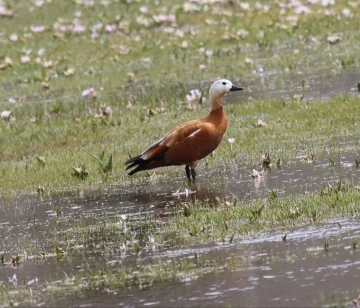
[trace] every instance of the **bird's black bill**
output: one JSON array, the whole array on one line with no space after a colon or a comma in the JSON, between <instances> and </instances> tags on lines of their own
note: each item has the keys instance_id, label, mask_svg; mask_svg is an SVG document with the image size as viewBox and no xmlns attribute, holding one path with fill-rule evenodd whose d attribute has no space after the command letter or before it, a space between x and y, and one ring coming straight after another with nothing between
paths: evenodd
<instances>
[{"instance_id":1,"label":"bird's black bill","mask_svg":"<svg viewBox=\"0 0 360 308\"><path fill-rule=\"evenodd\" d=\"M231 89L229 90L232 91L237 91L244 90L244 88L235 86L236 85L232 85Z\"/></svg>"}]
</instances>

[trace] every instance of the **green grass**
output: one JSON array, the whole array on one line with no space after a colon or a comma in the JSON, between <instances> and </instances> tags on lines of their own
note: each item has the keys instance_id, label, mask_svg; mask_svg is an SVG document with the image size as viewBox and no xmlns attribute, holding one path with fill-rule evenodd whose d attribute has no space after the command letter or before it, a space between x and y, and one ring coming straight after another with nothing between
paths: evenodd
<instances>
[{"instance_id":1,"label":"green grass","mask_svg":"<svg viewBox=\"0 0 360 308\"><path fill-rule=\"evenodd\" d=\"M197 202L186 205L183 211L186 215L179 215L173 220L169 221L168 229L178 235L178 240L183 244L191 244L218 241L226 243L236 242L237 239L246 234L254 234L261 232L275 230L303 225L320 223L325 221L330 218L349 216L357 216L360 210L360 199L358 193L360 187L351 185L345 185L339 182L322 190L322 191L304 196L295 196L287 198L277 198L275 194L270 194L268 199L258 200L248 202L232 200L232 201L218 200L218 204L211 206L206 202Z\"/></svg>"},{"instance_id":2,"label":"green grass","mask_svg":"<svg viewBox=\"0 0 360 308\"><path fill-rule=\"evenodd\" d=\"M250 11L230 4L198 5L194 12L185 12L182 1L162 1L157 5L150 1L146 5L148 13L140 13L141 3L111 0L108 7L96 2L94 7L87 7L81 2L52 2L36 8L29 2L14 1L10 8L14 13L14 18L2 19L4 35L1 41L0 59L12 58L12 65L1 71L0 110L10 109L15 120L9 124L2 120L0 126L0 178L1 195L35 192L40 185L46 194L58 190L72 190L80 187L95 188L114 183L122 185L130 182L122 166L129 153L136 154L172 127L184 121L205 115L208 111L207 104L194 111L186 109L185 96L192 87L200 87L206 94L211 81L221 76L241 84L246 78L249 92L258 91L251 84L258 76L252 72L259 66L264 67L265 73L275 73L284 78L280 83L282 88L287 88L286 75L289 70L312 73L315 65L320 72L335 71L357 67L359 63L358 51L359 23L358 18L342 16L342 9L349 8L354 14L359 8L340 3L331 7L331 15L324 17L325 8L314 5L312 14L295 16L299 19L293 24L285 18L294 15L294 8L286 9L284 15L279 15L280 9L275 3L267 12L250 1ZM332 141L357 136L356 117L359 105L357 98L341 97L325 102L312 101L305 104L280 98L276 100L266 100L226 106L231 122L226 137L235 137L236 143L231 152L224 143L210 160L217 164L219 159L227 162L241 155L241 164L253 165L265 150L284 160L292 160L298 149L311 151L330 146ZM105 176L91 157L103 151L113 156L114 164L112 171ZM86 28L85 33L75 34L60 31L57 25L72 26L75 14ZM98 29L99 39L90 39L92 27L98 23L119 25L115 34ZM151 16L160 14L160 9L176 18L176 24L157 24ZM83 182L72 176L73 168L84 164L89 174ZM94 100L81 98L81 90L94 86L99 96ZM341 28L343 35L339 44L330 45L326 40L328 34L336 33ZM113 117L109 119L97 117L105 104L113 109ZM20 64L24 49L32 49L30 64ZM252 125L260 117L270 125L263 129L255 129ZM30 26L45 25L46 31L39 33L32 33ZM74 76L66 77L63 72L74 67ZM135 21L142 16L150 21L145 25ZM8 39L12 33L18 34L18 41L12 42ZM236 34L240 28L250 33L242 37ZM130 52L122 55L120 45L125 45ZM45 56L37 56L38 48L45 48ZM44 68L44 60L52 60L53 66ZM40 90L43 82L49 83L49 90ZM179 36L165 32L177 30L184 33ZM40 167L37 157L43 157L45 163ZM181 48L183 40L188 42L188 49ZM253 64L247 64L244 58L252 58ZM212 56L206 56L206 50L212 50ZM204 70L198 69L199 65L206 65ZM173 174L173 169L161 174ZM61 39L53 36L61 32ZM330 51L331 57L323 56Z\"/></svg>"},{"instance_id":3,"label":"green grass","mask_svg":"<svg viewBox=\"0 0 360 308\"><path fill-rule=\"evenodd\" d=\"M28 114L18 115L15 123L0 122L1 138L0 149L2 156L0 164L0 185L2 194L7 195L30 192L35 192L40 185L47 194L60 189L72 190L79 187L98 188L113 183L124 185L130 181L124 169L123 163L131 152L133 156L141 151L169 129L183 121L202 116L208 112L207 105L195 111L190 111L178 105L166 107L166 112L147 117L148 108L141 107L122 111L121 114L109 120L96 119L88 114L69 116L70 110L65 107L60 114L50 116L39 123L30 123ZM274 162L280 158L283 162L295 160L300 150L317 155L322 153L324 149L337 150L337 142L355 139L360 132L357 123L357 115L360 111L359 98L343 96L324 102L311 101L307 103L279 100L255 101L239 104L229 104L225 107L231 121L223 142L213 156L206 159L207 163L214 167L222 163L234 162L241 166L252 166L258 163L265 152L269 152ZM98 156L104 150L107 158L113 155L113 166L110 172L104 172L92 155ZM82 180L75 176L73 167L84 165L89 174ZM166 176L174 173L179 168L169 168L156 172ZM269 125L259 128L253 126L260 117ZM97 111L101 103L91 102L91 108ZM229 137L235 138L235 142L231 147L227 141ZM143 178L147 176L143 173L133 178ZM206 164L200 162L199 171ZM39 157L44 160L39 163ZM74 120L79 116L80 121Z\"/></svg>"}]
</instances>

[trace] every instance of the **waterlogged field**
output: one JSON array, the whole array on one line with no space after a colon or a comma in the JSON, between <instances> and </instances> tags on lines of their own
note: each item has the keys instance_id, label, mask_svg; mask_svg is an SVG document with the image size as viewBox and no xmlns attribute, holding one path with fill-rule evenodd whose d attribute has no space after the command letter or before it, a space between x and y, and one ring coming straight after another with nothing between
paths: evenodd
<instances>
[{"instance_id":1,"label":"waterlogged field","mask_svg":"<svg viewBox=\"0 0 360 308\"><path fill-rule=\"evenodd\" d=\"M360 304L358 278L359 208L359 172L360 56L360 3L356 1L325 0L281 1L238 1L178 0L172 1L62 0L0 1L0 306L149 306L267 306L304 306ZM136 155L178 123L206 115L208 111L208 86L218 78L227 78L246 89L240 93L229 93L225 98L230 124L222 143L216 151L197 165L198 182L192 186L187 183L183 167L173 167L127 176L123 164L130 155Z\"/></svg>"}]
</instances>

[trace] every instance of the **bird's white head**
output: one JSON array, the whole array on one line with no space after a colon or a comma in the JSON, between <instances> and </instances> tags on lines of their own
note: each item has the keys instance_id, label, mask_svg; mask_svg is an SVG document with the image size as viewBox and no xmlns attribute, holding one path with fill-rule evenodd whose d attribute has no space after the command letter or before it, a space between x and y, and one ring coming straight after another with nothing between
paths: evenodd
<instances>
[{"instance_id":1,"label":"bird's white head","mask_svg":"<svg viewBox=\"0 0 360 308\"><path fill-rule=\"evenodd\" d=\"M238 87L232 84L232 82L226 79L221 79L216 81L211 85L211 86L209 90L209 97L212 109L212 110L216 110L222 106L222 98L227 92L232 91L239 91L244 89L242 87Z\"/></svg>"}]
</instances>

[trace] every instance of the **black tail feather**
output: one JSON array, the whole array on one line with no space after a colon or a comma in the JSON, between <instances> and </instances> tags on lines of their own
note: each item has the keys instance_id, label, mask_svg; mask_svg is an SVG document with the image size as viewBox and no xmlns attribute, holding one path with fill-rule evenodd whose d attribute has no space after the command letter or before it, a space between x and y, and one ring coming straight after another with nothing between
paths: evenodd
<instances>
[{"instance_id":1,"label":"black tail feather","mask_svg":"<svg viewBox=\"0 0 360 308\"><path fill-rule=\"evenodd\" d=\"M125 165L127 165L134 162L138 161L140 159L141 155L137 155L139 156L135 156L128 159L125 163ZM129 168L128 166L127 168Z\"/></svg>"},{"instance_id":2,"label":"black tail feather","mask_svg":"<svg viewBox=\"0 0 360 308\"><path fill-rule=\"evenodd\" d=\"M132 175L138 172L143 170L143 168L142 170L143 166L139 165L137 167L128 173L128 175Z\"/></svg>"},{"instance_id":3,"label":"black tail feather","mask_svg":"<svg viewBox=\"0 0 360 308\"><path fill-rule=\"evenodd\" d=\"M138 163L137 162L133 162L132 164L126 167L126 170L128 170L138 165Z\"/></svg>"},{"instance_id":4,"label":"black tail feather","mask_svg":"<svg viewBox=\"0 0 360 308\"><path fill-rule=\"evenodd\" d=\"M125 163L125 165L129 165L126 168L126 170L128 170L134 167L136 167L136 168L132 170L127 174L132 175L142 170L146 170L146 166L148 165L150 161L143 160L140 155L128 159Z\"/></svg>"},{"instance_id":5,"label":"black tail feather","mask_svg":"<svg viewBox=\"0 0 360 308\"><path fill-rule=\"evenodd\" d=\"M165 154L168 149L169 148L164 148L162 152L159 153L155 156L149 159L145 160L141 158L142 154L139 155L128 159L125 163L125 165L129 165L125 169L128 170L135 167L136 168L132 170L127 174L132 175L140 171L142 171L151 169L159 167L167 166L171 165L171 163L165 160Z\"/></svg>"}]
</instances>

